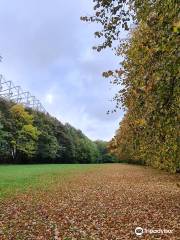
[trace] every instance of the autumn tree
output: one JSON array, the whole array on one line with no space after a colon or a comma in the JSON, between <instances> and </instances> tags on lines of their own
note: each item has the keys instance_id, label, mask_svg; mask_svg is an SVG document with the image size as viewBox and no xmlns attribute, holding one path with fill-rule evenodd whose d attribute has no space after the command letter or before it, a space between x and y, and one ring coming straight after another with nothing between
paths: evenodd
<instances>
[{"instance_id":1,"label":"autumn tree","mask_svg":"<svg viewBox=\"0 0 180 240\"><path fill-rule=\"evenodd\" d=\"M112 83L120 86L120 89L114 98L117 108L122 107L127 112L115 136L109 145L112 152L116 153L119 158L125 158L142 163L173 172L179 171L180 167L179 150L179 116L180 96L179 47L179 35L180 29L178 0L167 0L163 1L157 0L153 1L147 0L114 0L94 0L95 4L94 8L95 12L94 16L90 17L83 17L82 20L96 22L102 25L102 30L94 34L103 40L100 45L95 47L98 52L107 47L112 47L116 45L115 54L124 58L119 67L116 71L109 70L102 75L105 77L113 77ZM129 31L126 39L123 39L122 29Z\"/></svg>"},{"instance_id":2,"label":"autumn tree","mask_svg":"<svg viewBox=\"0 0 180 240\"><path fill-rule=\"evenodd\" d=\"M14 160L18 157L18 153L22 153L28 156L32 156L36 152L37 148L36 147L36 143L38 139L39 132L36 127L33 126L33 116L26 111L22 105L13 105L10 110L14 124L13 125L13 132L11 132L11 140L10 144L11 148L11 153Z\"/></svg>"}]
</instances>

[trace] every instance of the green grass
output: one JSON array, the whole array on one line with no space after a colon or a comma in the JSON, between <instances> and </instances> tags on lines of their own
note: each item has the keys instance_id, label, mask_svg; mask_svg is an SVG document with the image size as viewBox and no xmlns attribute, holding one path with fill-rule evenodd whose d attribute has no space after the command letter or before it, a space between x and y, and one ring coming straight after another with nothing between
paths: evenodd
<instances>
[{"instance_id":1,"label":"green grass","mask_svg":"<svg viewBox=\"0 0 180 240\"><path fill-rule=\"evenodd\" d=\"M73 176L83 171L88 171L92 169L98 165L87 165L73 164L69 165L63 164L38 164L36 165L0 165L0 199L7 197L13 196L19 193L24 193L28 191L32 191L49 187L59 181L68 177Z\"/></svg>"}]
</instances>

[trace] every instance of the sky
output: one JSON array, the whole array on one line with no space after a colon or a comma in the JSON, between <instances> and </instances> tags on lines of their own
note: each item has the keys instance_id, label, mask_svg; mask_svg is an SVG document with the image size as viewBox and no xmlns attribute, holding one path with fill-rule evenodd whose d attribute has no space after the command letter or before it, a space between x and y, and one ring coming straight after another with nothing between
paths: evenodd
<instances>
[{"instance_id":1,"label":"sky","mask_svg":"<svg viewBox=\"0 0 180 240\"><path fill-rule=\"evenodd\" d=\"M21 86L23 90L28 90L39 99L47 111L64 123L68 122L73 126L81 130L92 140L100 139L105 140L110 140L113 136L123 116L122 110L116 113L107 115L106 112L113 109L115 105L112 101L113 96L117 92L117 88L112 86L109 82L109 80L102 77L102 72L107 70L114 69L119 66L119 61L118 57L114 56L112 50L106 50L100 53L95 52L92 48L98 41L93 34L99 27L95 24L80 22L80 16L91 15L93 11L92 6L92 0L78 0L74 1L62 0L0 0L0 54L3 58L0 64L0 72L6 79L11 80L16 84Z\"/></svg>"}]
</instances>

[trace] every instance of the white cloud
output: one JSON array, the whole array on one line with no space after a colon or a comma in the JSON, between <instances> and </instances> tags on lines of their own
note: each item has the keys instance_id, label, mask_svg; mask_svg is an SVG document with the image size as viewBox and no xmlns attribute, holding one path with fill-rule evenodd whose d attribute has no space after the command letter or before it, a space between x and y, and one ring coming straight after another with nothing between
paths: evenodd
<instances>
[{"instance_id":1,"label":"white cloud","mask_svg":"<svg viewBox=\"0 0 180 240\"><path fill-rule=\"evenodd\" d=\"M49 94L46 95L45 100L48 104L52 104L53 102L53 95L49 93Z\"/></svg>"},{"instance_id":2,"label":"white cloud","mask_svg":"<svg viewBox=\"0 0 180 240\"><path fill-rule=\"evenodd\" d=\"M12 1L8 0L0 0L0 54L4 59L0 66L0 73L2 73L9 79L22 86L23 89L28 90L39 99L50 114L57 117L63 122L68 122L83 131L89 137L93 139L110 139L113 135L123 114L121 111L115 115L106 116L106 111L113 109L113 105L109 100L113 97L115 90L114 88L110 90L110 86L107 80L102 78L101 73L112 68L116 68L119 60L109 50L99 54L91 50L92 46L96 44L93 34L97 27L92 24L88 24L80 22L80 16L91 13L92 1L77 0L71 2L64 0L45 1L41 0L37 1L33 0L29 1L17 0Z\"/></svg>"}]
</instances>

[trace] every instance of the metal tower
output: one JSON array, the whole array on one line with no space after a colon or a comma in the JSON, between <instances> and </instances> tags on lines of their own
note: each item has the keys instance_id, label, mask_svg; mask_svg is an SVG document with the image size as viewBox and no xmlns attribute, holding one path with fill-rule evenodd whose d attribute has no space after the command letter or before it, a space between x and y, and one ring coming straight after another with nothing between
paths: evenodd
<instances>
[{"instance_id":1,"label":"metal tower","mask_svg":"<svg viewBox=\"0 0 180 240\"><path fill-rule=\"evenodd\" d=\"M13 102L17 104L21 104L26 107L31 108L34 110L39 111L44 113L48 113L47 112L41 103L36 97L31 95L30 92L26 91L24 92L21 88L20 86L15 86L12 81L6 80L0 73L0 98L3 98Z\"/></svg>"}]
</instances>

